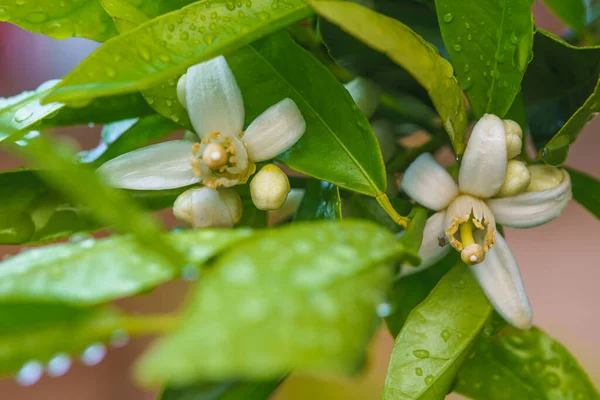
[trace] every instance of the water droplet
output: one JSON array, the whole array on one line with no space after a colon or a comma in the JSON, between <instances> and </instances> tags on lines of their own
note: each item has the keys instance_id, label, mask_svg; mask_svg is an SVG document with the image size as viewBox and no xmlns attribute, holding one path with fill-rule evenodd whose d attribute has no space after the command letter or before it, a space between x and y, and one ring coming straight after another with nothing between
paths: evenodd
<instances>
[{"instance_id":1,"label":"water droplet","mask_svg":"<svg viewBox=\"0 0 600 400\"><path fill-rule=\"evenodd\" d=\"M154 98L150 97L146 97L146 100L149 105L155 104L153 103L155 102Z\"/></svg>"},{"instance_id":2,"label":"water droplet","mask_svg":"<svg viewBox=\"0 0 600 400\"><path fill-rule=\"evenodd\" d=\"M451 47L457 52L460 52L462 49L461 45L459 44L455 44Z\"/></svg>"},{"instance_id":3,"label":"water droplet","mask_svg":"<svg viewBox=\"0 0 600 400\"><path fill-rule=\"evenodd\" d=\"M560 386L560 379L556 373L551 372L546 375L546 383L550 386L555 388Z\"/></svg>"},{"instance_id":4,"label":"water droplet","mask_svg":"<svg viewBox=\"0 0 600 400\"><path fill-rule=\"evenodd\" d=\"M464 26L466 29L470 29L471 27L471 25L467 22L465 22Z\"/></svg>"},{"instance_id":5,"label":"water droplet","mask_svg":"<svg viewBox=\"0 0 600 400\"><path fill-rule=\"evenodd\" d=\"M16 111L15 116L14 118L16 122L21 122L32 116L33 112L30 110L26 108L21 108Z\"/></svg>"},{"instance_id":6,"label":"water droplet","mask_svg":"<svg viewBox=\"0 0 600 400\"><path fill-rule=\"evenodd\" d=\"M188 281L192 281L197 280L200 276L200 270L197 265L191 263L187 263L189 264L184 265L181 271L181 278L184 280Z\"/></svg>"},{"instance_id":7,"label":"water droplet","mask_svg":"<svg viewBox=\"0 0 600 400\"><path fill-rule=\"evenodd\" d=\"M470 90L473 86L473 81L471 77L468 77L462 81L461 82L461 86L462 90L466 91Z\"/></svg>"},{"instance_id":8,"label":"water droplet","mask_svg":"<svg viewBox=\"0 0 600 400\"><path fill-rule=\"evenodd\" d=\"M151 59L151 55L147 48L141 47L138 51L139 56L145 61L149 62Z\"/></svg>"},{"instance_id":9,"label":"water droplet","mask_svg":"<svg viewBox=\"0 0 600 400\"><path fill-rule=\"evenodd\" d=\"M217 29L217 24L213 23L210 23L209 25L209 29L214 31L215 30Z\"/></svg>"},{"instance_id":10,"label":"water droplet","mask_svg":"<svg viewBox=\"0 0 600 400\"><path fill-rule=\"evenodd\" d=\"M159 56L159 59L163 62L167 63L171 61L171 59L168 55L164 54L163 54Z\"/></svg>"},{"instance_id":11,"label":"water droplet","mask_svg":"<svg viewBox=\"0 0 600 400\"><path fill-rule=\"evenodd\" d=\"M85 349L81 356L82 363L88 366L93 366L99 364L103 360L106 355L107 350L105 345L100 343L92 345Z\"/></svg>"},{"instance_id":12,"label":"water droplet","mask_svg":"<svg viewBox=\"0 0 600 400\"><path fill-rule=\"evenodd\" d=\"M190 36L188 32L181 32L179 37L180 37L181 40L188 40Z\"/></svg>"},{"instance_id":13,"label":"water droplet","mask_svg":"<svg viewBox=\"0 0 600 400\"><path fill-rule=\"evenodd\" d=\"M173 114L169 117L175 122L179 122L180 118L177 115Z\"/></svg>"},{"instance_id":14,"label":"water droplet","mask_svg":"<svg viewBox=\"0 0 600 400\"><path fill-rule=\"evenodd\" d=\"M545 368L545 364L542 359L541 359L537 357L529 361L528 365L530 370L534 373L537 374L542 373Z\"/></svg>"},{"instance_id":15,"label":"water droplet","mask_svg":"<svg viewBox=\"0 0 600 400\"><path fill-rule=\"evenodd\" d=\"M388 317L392 313L393 309L391 304L386 302L387 303L381 303L377 305L376 310L377 315L382 318Z\"/></svg>"},{"instance_id":16,"label":"water droplet","mask_svg":"<svg viewBox=\"0 0 600 400\"><path fill-rule=\"evenodd\" d=\"M171 107L173 104L173 102L169 99L168 98L165 102L165 103L167 107Z\"/></svg>"},{"instance_id":17,"label":"water droplet","mask_svg":"<svg viewBox=\"0 0 600 400\"><path fill-rule=\"evenodd\" d=\"M213 33L208 33L203 36L203 39L206 44L210 46L211 45L213 44L218 35L216 32L211 32Z\"/></svg>"},{"instance_id":18,"label":"water droplet","mask_svg":"<svg viewBox=\"0 0 600 400\"><path fill-rule=\"evenodd\" d=\"M71 367L71 359L67 353L61 353L54 356L47 364L46 369L48 376L53 377L59 377L65 375Z\"/></svg>"},{"instance_id":19,"label":"water droplet","mask_svg":"<svg viewBox=\"0 0 600 400\"><path fill-rule=\"evenodd\" d=\"M47 14L43 12L34 12L27 14L25 17L26 20L33 23L41 23L47 20L48 18Z\"/></svg>"},{"instance_id":20,"label":"water droplet","mask_svg":"<svg viewBox=\"0 0 600 400\"><path fill-rule=\"evenodd\" d=\"M495 76L495 72L494 70L490 70L489 73L490 77L494 77Z\"/></svg>"},{"instance_id":21,"label":"water droplet","mask_svg":"<svg viewBox=\"0 0 600 400\"><path fill-rule=\"evenodd\" d=\"M25 4L25 0L16 0L15 3L20 6L24 5Z\"/></svg>"},{"instance_id":22,"label":"water droplet","mask_svg":"<svg viewBox=\"0 0 600 400\"><path fill-rule=\"evenodd\" d=\"M449 23L453 21L453 14L449 13L448 13L443 16L443 21L447 23Z\"/></svg>"},{"instance_id":23,"label":"water droplet","mask_svg":"<svg viewBox=\"0 0 600 400\"><path fill-rule=\"evenodd\" d=\"M61 6L59 7L66 7L66 2L64 1L60 1L59 5Z\"/></svg>"},{"instance_id":24,"label":"water droplet","mask_svg":"<svg viewBox=\"0 0 600 400\"><path fill-rule=\"evenodd\" d=\"M413 350L413 355L418 358L428 358L430 355L429 351L423 349Z\"/></svg>"},{"instance_id":25,"label":"water droplet","mask_svg":"<svg viewBox=\"0 0 600 400\"><path fill-rule=\"evenodd\" d=\"M512 32L510 36L510 42L515 45L518 43L518 38L515 32Z\"/></svg>"},{"instance_id":26,"label":"water droplet","mask_svg":"<svg viewBox=\"0 0 600 400\"><path fill-rule=\"evenodd\" d=\"M467 40L470 41L472 41L472 35L470 34L467 35Z\"/></svg>"},{"instance_id":27,"label":"water droplet","mask_svg":"<svg viewBox=\"0 0 600 400\"><path fill-rule=\"evenodd\" d=\"M111 346L118 348L123 347L128 344L129 340L129 336L127 332L123 329L117 329L111 334L110 341Z\"/></svg>"},{"instance_id":28,"label":"water droplet","mask_svg":"<svg viewBox=\"0 0 600 400\"><path fill-rule=\"evenodd\" d=\"M15 379L19 385L24 386L30 386L34 384L40 380L43 374L43 366L40 362L36 361L30 361L25 363L18 372Z\"/></svg>"},{"instance_id":29,"label":"water droplet","mask_svg":"<svg viewBox=\"0 0 600 400\"><path fill-rule=\"evenodd\" d=\"M461 279L460 281L459 279L459 286L464 286L465 285L465 281Z\"/></svg>"},{"instance_id":30,"label":"water droplet","mask_svg":"<svg viewBox=\"0 0 600 400\"><path fill-rule=\"evenodd\" d=\"M450 331L446 329L444 329L440 334L441 338L446 342L448 341L451 335Z\"/></svg>"},{"instance_id":31,"label":"water droplet","mask_svg":"<svg viewBox=\"0 0 600 400\"><path fill-rule=\"evenodd\" d=\"M468 73L470 69L470 68L469 64L465 64L463 68L464 73Z\"/></svg>"},{"instance_id":32,"label":"water droplet","mask_svg":"<svg viewBox=\"0 0 600 400\"><path fill-rule=\"evenodd\" d=\"M268 12L262 11L264 12L260 12L256 15L258 16L260 20L268 20L270 18L270 14Z\"/></svg>"},{"instance_id":33,"label":"water droplet","mask_svg":"<svg viewBox=\"0 0 600 400\"><path fill-rule=\"evenodd\" d=\"M74 28L72 23L66 20L60 22L56 21L51 21L47 23L42 26L42 32L48 36L61 40L66 39L74 35Z\"/></svg>"},{"instance_id":34,"label":"water droplet","mask_svg":"<svg viewBox=\"0 0 600 400\"><path fill-rule=\"evenodd\" d=\"M110 67L106 67L105 71L106 71L107 76L112 78L116 77L117 73L117 72L114 68Z\"/></svg>"},{"instance_id":35,"label":"water droplet","mask_svg":"<svg viewBox=\"0 0 600 400\"><path fill-rule=\"evenodd\" d=\"M421 376L423 375L423 371L422 368L417 367L416 369L415 367L415 373L417 376Z\"/></svg>"},{"instance_id":36,"label":"water droplet","mask_svg":"<svg viewBox=\"0 0 600 400\"><path fill-rule=\"evenodd\" d=\"M434 376L432 375L427 375L424 381L425 383L425 384L429 385L433 383L434 381Z\"/></svg>"},{"instance_id":37,"label":"water droplet","mask_svg":"<svg viewBox=\"0 0 600 400\"><path fill-rule=\"evenodd\" d=\"M6 9L2 7L0 7L0 22L2 22L7 21L9 17L7 11L6 13Z\"/></svg>"},{"instance_id":38,"label":"water droplet","mask_svg":"<svg viewBox=\"0 0 600 400\"><path fill-rule=\"evenodd\" d=\"M167 27L170 32L173 32L175 30L175 26L173 24L169 24Z\"/></svg>"},{"instance_id":39,"label":"water droplet","mask_svg":"<svg viewBox=\"0 0 600 400\"><path fill-rule=\"evenodd\" d=\"M561 147L553 148L545 147L541 152L541 156L544 162L552 166L560 166L565 163L568 156L569 149L568 145Z\"/></svg>"},{"instance_id":40,"label":"water droplet","mask_svg":"<svg viewBox=\"0 0 600 400\"><path fill-rule=\"evenodd\" d=\"M500 52L499 52L495 54L495 58L499 63L503 63L505 59L505 54Z\"/></svg>"}]
</instances>

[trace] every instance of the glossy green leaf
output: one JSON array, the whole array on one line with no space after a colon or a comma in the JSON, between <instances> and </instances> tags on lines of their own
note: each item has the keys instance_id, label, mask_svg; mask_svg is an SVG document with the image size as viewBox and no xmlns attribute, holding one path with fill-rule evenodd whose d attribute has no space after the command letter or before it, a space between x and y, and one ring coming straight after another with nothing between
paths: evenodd
<instances>
[{"instance_id":1,"label":"glossy green leaf","mask_svg":"<svg viewBox=\"0 0 600 400\"><path fill-rule=\"evenodd\" d=\"M388 301L391 307L391 312L385 319L388 329L395 338L400 332L412 310L424 301L440 280L460 259L458 252L450 252L450 254L436 264L420 272L396 280L390 290L388 297ZM401 268L415 268L410 266L405 265Z\"/></svg>"},{"instance_id":2,"label":"glossy green leaf","mask_svg":"<svg viewBox=\"0 0 600 400\"><path fill-rule=\"evenodd\" d=\"M366 118L356 107L349 93L325 67L311 55L292 41L286 34L281 33L265 38L239 50L226 58L234 73L244 97L247 125L269 107L287 97L291 98L298 106L307 124L306 132L297 144L288 151L279 156L278 160L295 170L335 184L340 187L375 196L385 192L386 184L384 167L377 140Z\"/></svg>"},{"instance_id":3,"label":"glossy green leaf","mask_svg":"<svg viewBox=\"0 0 600 400\"><path fill-rule=\"evenodd\" d=\"M177 96L176 84L185 71L174 74L156 86L142 91L147 102L154 110L189 130L194 131L186 109L180 103Z\"/></svg>"},{"instance_id":4,"label":"glossy green leaf","mask_svg":"<svg viewBox=\"0 0 600 400\"><path fill-rule=\"evenodd\" d=\"M82 238L79 242L54 245L27 250L0 263L0 302L28 301L59 302L72 304L77 306L98 304L139 293L175 278L180 274L191 272L184 269L195 268L205 262L233 244L249 236L249 230L239 229L235 231L227 230L207 230L187 231L161 235L161 239L167 242L185 255L185 268L175 269L170 263L137 244L134 238L125 236L116 236L105 239Z\"/></svg>"},{"instance_id":5,"label":"glossy green leaf","mask_svg":"<svg viewBox=\"0 0 600 400\"><path fill-rule=\"evenodd\" d=\"M573 199L579 203L595 216L600 219L600 181L597 179L585 173L568 168L568 171L571 178L573 197Z\"/></svg>"},{"instance_id":6,"label":"glossy green leaf","mask_svg":"<svg viewBox=\"0 0 600 400\"><path fill-rule=\"evenodd\" d=\"M154 141L157 141L180 129L178 125L164 117L159 115L152 115L147 117L131 119L115 122L104 126L102 131L100 144L97 147L82 154L80 160L85 163L94 163L94 165L100 165L109 160L118 156L150 144Z\"/></svg>"},{"instance_id":7,"label":"glossy green leaf","mask_svg":"<svg viewBox=\"0 0 600 400\"><path fill-rule=\"evenodd\" d=\"M56 39L65 39L71 37L81 37L99 41L104 41L117 34L115 27L110 17L105 12L101 6L99 0L63 0L59 1L53 0L0 0L0 21L7 21L29 31L36 33L41 33Z\"/></svg>"},{"instance_id":8,"label":"glossy green leaf","mask_svg":"<svg viewBox=\"0 0 600 400\"><path fill-rule=\"evenodd\" d=\"M54 127L93 123L104 123L134 117L149 115L152 111L140 94L136 93L112 97L94 101L82 107L70 107L60 103L51 103L44 105L40 104L40 100L50 92L52 88L58 81L48 81L41 85L35 91L26 91L8 98L0 98L0 141L11 135L20 132L25 132L32 129L40 130Z\"/></svg>"},{"instance_id":9,"label":"glossy green leaf","mask_svg":"<svg viewBox=\"0 0 600 400\"><path fill-rule=\"evenodd\" d=\"M600 399L600 394L576 360L564 347L539 329L535 327L526 332L513 328L507 328L498 335L490 337L482 337L459 371L455 391L476 400L538 399L542 400L563 399L591 400Z\"/></svg>"},{"instance_id":10,"label":"glossy green leaf","mask_svg":"<svg viewBox=\"0 0 600 400\"><path fill-rule=\"evenodd\" d=\"M2 354L0 361L0 375L17 372L26 363L32 361L46 363L58 355L78 357L90 345L109 342L115 332L119 332L121 328L121 313L112 308L77 309L55 304L9 304L0 306L0 350Z\"/></svg>"},{"instance_id":11,"label":"glossy green leaf","mask_svg":"<svg viewBox=\"0 0 600 400\"><path fill-rule=\"evenodd\" d=\"M213 383L201 383L193 385L181 387L169 387L160 395L160 400L267 400L281 382L280 380L275 380L271 381L258 382L246 381L229 381Z\"/></svg>"},{"instance_id":12,"label":"glossy green leaf","mask_svg":"<svg viewBox=\"0 0 600 400\"><path fill-rule=\"evenodd\" d=\"M453 74L453 69L449 62L443 59L436 48L399 21L380 14L354 3L337 1L312 1L311 4L317 13L359 39L374 49L386 54L395 62L407 70L428 92L435 107L443 121L446 130L452 140L455 150L460 154L464 149L464 138L466 127L466 112L461 90L456 79Z\"/></svg>"},{"instance_id":13,"label":"glossy green leaf","mask_svg":"<svg viewBox=\"0 0 600 400\"><path fill-rule=\"evenodd\" d=\"M567 156L569 144L573 142L587 121L599 111L600 102L598 84L600 73L600 46L579 48L568 44L549 32L540 29L536 32L534 44L534 57L528 68L523 84L524 101L526 108L530 131L537 148L547 147L543 158L549 163L555 165L563 163Z\"/></svg>"},{"instance_id":14,"label":"glossy green leaf","mask_svg":"<svg viewBox=\"0 0 600 400\"><path fill-rule=\"evenodd\" d=\"M311 12L304 0L289 0L285 1L257 0L241 3L212 0L204 0L151 20L106 43L93 53L74 70L68 74L48 97L46 101L62 101L88 99L113 94L134 91L153 87L178 73L183 73L190 66L238 48L308 16Z\"/></svg>"},{"instance_id":15,"label":"glossy green leaf","mask_svg":"<svg viewBox=\"0 0 600 400\"><path fill-rule=\"evenodd\" d=\"M521 83L530 59L533 43L533 29L532 0L506 0L502 1L488 0L474 1L462 0L436 0L435 4L442 35L460 85L465 92L476 118L480 118L487 112L503 117L509 109L521 87Z\"/></svg>"},{"instance_id":16,"label":"glossy green leaf","mask_svg":"<svg viewBox=\"0 0 600 400\"><path fill-rule=\"evenodd\" d=\"M106 225L114 227L121 231L134 234L135 239L147 249L158 256L166 258L176 269L185 264L183 257L174 247L160 236L160 228L156 220L150 216L143 213L136 204L132 202L122 193L103 184L90 168L84 165L79 165L73 162L75 155L67 146L47 139L43 136L39 136L22 147L14 146L12 150L19 150L20 154L34 161L41 166L39 174L49 185L65 195L65 197L90 209L96 220Z\"/></svg>"},{"instance_id":17,"label":"glossy green leaf","mask_svg":"<svg viewBox=\"0 0 600 400\"><path fill-rule=\"evenodd\" d=\"M357 221L333 222L332 221L293 224L256 234L252 239L238 244L218 258L196 288L178 328L150 349L138 366L138 378L146 384L160 383L187 384L199 380L227 379L233 376L250 379L276 379L292 369L300 372L347 373L355 371L363 358L366 345L377 323L376 308L389 282L392 262L407 258L413 259L417 256L406 251L390 233L374 224Z\"/></svg>"},{"instance_id":18,"label":"glossy green leaf","mask_svg":"<svg viewBox=\"0 0 600 400\"><path fill-rule=\"evenodd\" d=\"M344 193L342 200L342 215L346 218L355 218L368 220L379 224L385 227L392 232L397 232L401 230L401 227L391 219L387 213L382 209L376 199L358 194L352 194ZM403 215L407 214L410 210L410 204L399 199L391 197L390 201L396 210Z\"/></svg>"},{"instance_id":19,"label":"glossy green leaf","mask_svg":"<svg viewBox=\"0 0 600 400\"><path fill-rule=\"evenodd\" d=\"M408 217L410 220L410 224L399 240L405 248L415 252L418 252L422 242L424 229L428 218L427 211L423 208L419 206L415 206Z\"/></svg>"},{"instance_id":20,"label":"glossy green leaf","mask_svg":"<svg viewBox=\"0 0 600 400\"><path fill-rule=\"evenodd\" d=\"M194 0L159 0L136 2L132 2L125 0L99 0L107 13L112 17L117 28L121 34L126 32L151 19L166 13L180 8L194 2Z\"/></svg>"},{"instance_id":21,"label":"glossy green leaf","mask_svg":"<svg viewBox=\"0 0 600 400\"><path fill-rule=\"evenodd\" d=\"M337 186L330 183L314 180L312 180L306 184L305 193L294 217L294 221L305 221L319 219L330 220L341 219L342 215L341 202L339 190Z\"/></svg>"},{"instance_id":22,"label":"glossy green leaf","mask_svg":"<svg viewBox=\"0 0 600 400\"><path fill-rule=\"evenodd\" d=\"M546 6L560 19L568 25L576 30L580 30L585 27L585 25L588 19L588 6L589 2L585 0L543 0Z\"/></svg>"},{"instance_id":23,"label":"glossy green leaf","mask_svg":"<svg viewBox=\"0 0 600 400\"><path fill-rule=\"evenodd\" d=\"M459 368L492 313L492 309L474 277L463 263L459 262L438 283L426 300L412 310L395 341L384 388L383 399L443 399L449 390Z\"/></svg>"}]
</instances>

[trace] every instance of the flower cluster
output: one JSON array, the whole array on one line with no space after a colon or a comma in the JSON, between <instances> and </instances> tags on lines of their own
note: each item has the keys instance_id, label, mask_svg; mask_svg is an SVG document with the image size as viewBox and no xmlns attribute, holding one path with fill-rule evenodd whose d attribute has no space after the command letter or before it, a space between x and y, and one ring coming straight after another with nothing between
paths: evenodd
<instances>
[{"instance_id":1,"label":"flower cluster","mask_svg":"<svg viewBox=\"0 0 600 400\"><path fill-rule=\"evenodd\" d=\"M199 141L175 140L153 145L127 153L105 163L98 169L98 173L113 187L140 190L163 190L202 184L201 188L192 188L181 194L174 204L174 213L177 218L196 227L232 227L241 217L241 200L238 192L230 187L245 183L256 171L256 163L269 160L288 150L302 137L306 128L305 120L294 101L287 98L270 107L259 116L243 131L245 113L242 95L236 80L225 58L221 56L191 67L178 81L177 92L179 101L187 111ZM257 208L264 210L276 209L283 204L290 189L289 181L281 169L272 164L267 164L253 179L250 185L252 199Z\"/></svg>"},{"instance_id":2,"label":"flower cluster","mask_svg":"<svg viewBox=\"0 0 600 400\"><path fill-rule=\"evenodd\" d=\"M522 329L528 329L532 323L532 313L515 258L503 237L497 232L496 224L517 228L530 228L549 222L560 215L572 197L570 177L566 171L549 166L535 165L530 166L513 158L520 154L522 145L522 131L517 123L487 114L475 125L461 163L457 185L450 174L428 154L422 154L409 167L402 178L401 187L407 194L420 204L436 211L427 222L420 251L422 262L419 268L403 268L403 274L410 274L426 268L438 261L453 248L460 252L462 260L469 266L494 308L507 322ZM442 245L447 241L451 246Z\"/></svg>"}]
</instances>

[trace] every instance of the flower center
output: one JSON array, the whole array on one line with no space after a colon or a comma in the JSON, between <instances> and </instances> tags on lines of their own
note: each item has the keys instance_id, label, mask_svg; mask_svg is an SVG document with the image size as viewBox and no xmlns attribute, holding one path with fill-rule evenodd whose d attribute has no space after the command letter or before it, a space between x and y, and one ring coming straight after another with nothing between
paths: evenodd
<instances>
[{"instance_id":1,"label":"flower center","mask_svg":"<svg viewBox=\"0 0 600 400\"><path fill-rule=\"evenodd\" d=\"M485 255L493 245L495 240L495 220L491 211L488 207L482 200L466 195L461 195L451 203L447 210L446 221L446 229L445 233L448 238L450 244L457 250L461 252L461 257L464 262L470 265L481 263L484 259Z\"/></svg>"},{"instance_id":2,"label":"flower center","mask_svg":"<svg viewBox=\"0 0 600 400\"><path fill-rule=\"evenodd\" d=\"M255 171L255 165L249 160L245 146L237 136L225 136L218 132L213 132L202 139L201 143L195 143L192 147L192 153L195 157L191 163L192 168L195 174L201 178L201 183L205 186L216 188L220 186L228 187L247 182L248 177Z\"/></svg>"}]
</instances>

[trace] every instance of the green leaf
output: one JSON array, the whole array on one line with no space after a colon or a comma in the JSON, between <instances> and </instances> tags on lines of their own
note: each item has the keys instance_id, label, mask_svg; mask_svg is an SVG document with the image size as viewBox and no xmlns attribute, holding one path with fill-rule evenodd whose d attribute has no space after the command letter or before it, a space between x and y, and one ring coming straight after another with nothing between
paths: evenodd
<instances>
[{"instance_id":1,"label":"green leaf","mask_svg":"<svg viewBox=\"0 0 600 400\"><path fill-rule=\"evenodd\" d=\"M382 194L386 187L385 171L377 140L368 121L356 107L348 92L327 69L311 55L292 41L286 34L282 33L265 38L239 50L226 58L244 95L247 124L271 106L287 97L291 98L298 106L307 124L306 132L297 144L288 151L279 156L278 160L295 170L332 183L340 187L375 196ZM313 84L307 85L307 80Z\"/></svg>"},{"instance_id":2,"label":"green leaf","mask_svg":"<svg viewBox=\"0 0 600 400\"><path fill-rule=\"evenodd\" d=\"M588 11L586 1L582 0L543 0L544 4L560 19L568 25L576 30L580 30L584 28L588 19L587 13Z\"/></svg>"},{"instance_id":3,"label":"green leaf","mask_svg":"<svg viewBox=\"0 0 600 400\"><path fill-rule=\"evenodd\" d=\"M480 118L487 112L503 117L509 109L521 87L521 83L530 59L533 43L533 16L531 10L532 0L505 0L500 2L493 0L472 1L464 0L435 0L436 8L442 35L460 85L466 93L476 118Z\"/></svg>"},{"instance_id":4,"label":"green leaf","mask_svg":"<svg viewBox=\"0 0 600 400\"><path fill-rule=\"evenodd\" d=\"M272 381L257 382L249 381L230 381L211 383L201 383L189 386L179 387L168 387L161 395L160 400L267 400L275 389L279 386L282 380L274 380Z\"/></svg>"},{"instance_id":5,"label":"green leaf","mask_svg":"<svg viewBox=\"0 0 600 400\"><path fill-rule=\"evenodd\" d=\"M406 251L389 232L373 224L357 221L332 222L323 221L288 225L256 234L252 239L235 245L215 261L195 290L179 326L169 335L152 347L137 368L139 379L146 384L159 383L188 384L198 380L213 380L228 379L233 376L245 379L276 379L289 371L347 373L353 372L362 361L366 345L377 323L376 306L381 300L390 278L392 262L406 258L414 259L416 255Z\"/></svg>"},{"instance_id":6,"label":"green leaf","mask_svg":"<svg viewBox=\"0 0 600 400\"><path fill-rule=\"evenodd\" d=\"M587 375L572 355L560 344L548 336L538 328L534 327L528 331L520 331L514 328L508 328L496 336L481 338L474 351L467 359L458 373L456 391L473 399L488 400L531 399L582 399L589 400L600 399L600 395Z\"/></svg>"},{"instance_id":7,"label":"green leaf","mask_svg":"<svg viewBox=\"0 0 600 400\"><path fill-rule=\"evenodd\" d=\"M36 33L41 33L56 39L65 39L71 37L81 37L99 41L104 41L117 34L115 27L110 17L105 13L98 0L66 0L59 3L55 0L16 1L0 0L0 21L7 21L29 31Z\"/></svg>"},{"instance_id":8,"label":"green leaf","mask_svg":"<svg viewBox=\"0 0 600 400\"><path fill-rule=\"evenodd\" d=\"M111 122L116 120L147 115L152 112L140 94L136 93L112 97L94 101L82 107L69 107L59 103L40 104L40 100L51 91L53 86L59 81L48 81L41 85L35 91L26 91L8 98L0 98L0 141L13 134L34 129L40 130L54 127L81 124Z\"/></svg>"},{"instance_id":9,"label":"green leaf","mask_svg":"<svg viewBox=\"0 0 600 400\"><path fill-rule=\"evenodd\" d=\"M194 131L193 127L189 118L187 110L180 104L177 95L176 84L185 71L174 74L156 86L142 91L147 102L154 110L189 130Z\"/></svg>"},{"instance_id":10,"label":"green leaf","mask_svg":"<svg viewBox=\"0 0 600 400\"><path fill-rule=\"evenodd\" d=\"M448 392L459 368L488 319L492 314L492 309L474 277L463 263L459 262L441 280L424 302L412 310L395 341L384 388L383 399L443 399Z\"/></svg>"},{"instance_id":11,"label":"green leaf","mask_svg":"<svg viewBox=\"0 0 600 400\"><path fill-rule=\"evenodd\" d=\"M600 181L593 177L582 172L567 168L568 171L571 178L573 198L590 212L597 218L600 218Z\"/></svg>"},{"instance_id":12,"label":"green leaf","mask_svg":"<svg viewBox=\"0 0 600 400\"><path fill-rule=\"evenodd\" d=\"M137 244L134 238L126 236L119 236L98 240L86 238L76 243L60 244L27 250L0 263L0 301L5 302L58 302L72 304L79 307L102 303L137 294L175 278L181 273L193 273L189 269L200 265L235 243L249 237L250 231L239 229L234 231L230 230L202 230L163 234L161 239L185 254L186 268L176 269L166 260L158 257Z\"/></svg>"},{"instance_id":13,"label":"green leaf","mask_svg":"<svg viewBox=\"0 0 600 400\"><path fill-rule=\"evenodd\" d=\"M80 309L54 304L9 304L0 306L0 350L2 354L0 361L0 374L4 375L18 371L26 363L32 361L46 363L59 354L77 356L92 344L109 342L114 333L121 330L121 313L114 309L106 307L87 309Z\"/></svg>"},{"instance_id":14,"label":"green leaf","mask_svg":"<svg viewBox=\"0 0 600 400\"><path fill-rule=\"evenodd\" d=\"M306 221L318 219L331 220L341 219L342 215L341 202L339 188L333 184L316 180L312 180L306 184L305 193L294 217L294 221Z\"/></svg>"},{"instance_id":15,"label":"green leaf","mask_svg":"<svg viewBox=\"0 0 600 400\"><path fill-rule=\"evenodd\" d=\"M405 248L418 253L418 251L421 245L423 237L423 232L428 218L427 211L423 208L419 206L415 206L408 217L411 220L408 228L399 240Z\"/></svg>"},{"instance_id":16,"label":"green leaf","mask_svg":"<svg viewBox=\"0 0 600 400\"><path fill-rule=\"evenodd\" d=\"M457 264L460 258L458 252L453 251L441 261L434 265L420 272L402 278L395 281L389 293L388 298L391 308L391 313L385 318L388 329L395 338L400 332L412 310L424 301L440 280L453 266ZM404 266L401 268L415 268L410 266Z\"/></svg>"},{"instance_id":17,"label":"green leaf","mask_svg":"<svg viewBox=\"0 0 600 400\"><path fill-rule=\"evenodd\" d=\"M112 17L117 28L121 34L126 32L151 19L166 13L180 8L194 2L194 0L156 0L144 2L130 2L126 0L99 0L107 13Z\"/></svg>"},{"instance_id":18,"label":"green leaf","mask_svg":"<svg viewBox=\"0 0 600 400\"><path fill-rule=\"evenodd\" d=\"M162 82L178 73L182 74L190 66L238 48L308 16L311 12L304 0L288 0L284 2L268 0L255 0L251 3L216 2L203 0L149 21L106 43L94 52L69 74L61 82L45 100L50 101L68 101L86 99L150 88Z\"/></svg>"},{"instance_id":19,"label":"green leaf","mask_svg":"<svg viewBox=\"0 0 600 400\"><path fill-rule=\"evenodd\" d=\"M405 69L427 90L436 109L444 122L444 126L450 137L458 154L464 150L464 137L467 123L465 107L461 90L454 75L452 66L440 56L437 49L405 25L396 20L377 13L355 3L336 1L312 1L311 4L317 13L359 39L374 49L388 55L392 60Z\"/></svg>"},{"instance_id":20,"label":"green leaf","mask_svg":"<svg viewBox=\"0 0 600 400\"><path fill-rule=\"evenodd\" d=\"M534 57L528 68L523 84L524 101L526 108L530 130L535 144L539 148L546 146L543 156L546 162L555 165L562 164L566 158L569 144L574 141L586 122L600 110L599 105L600 47L574 47L551 33L538 29L535 36L534 47Z\"/></svg>"},{"instance_id":21,"label":"green leaf","mask_svg":"<svg viewBox=\"0 0 600 400\"><path fill-rule=\"evenodd\" d=\"M355 218L368 220L379 224L385 227L392 232L396 232L400 231L401 227L391 219L387 213L380 206L376 199L358 194L352 194L344 193L342 200L342 214L346 218ZM402 200L395 198L391 198L390 200L397 211L404 215L410 211L410 204L404 204Z\"/></svg>"},{"instance_id":22,"label":"green leaf","mask_svg":"<svg viewBox=\"0 0 600 400\"><path fill-rule=\"evenodd\" d=\"M94 163L94 165L100 165L109 160L118 156L150 144L154 141L160 140L181 128L170 120L160 115L152 115L147 117L131 119L115 122L104 126L102 131L100 144L97 147L81 154L81 162L90 163Z\"/></svg>"},{"instance_id":23,"label":"green leaf","mask_svg":"<svg viewBox=\"0 0 600 400\"><path fill-rule=\"evenodd\" d=\"M166 258L176 269L185 264L183 257L171 244L166 242L160 235L160 227L154 218L145 214L122 193L101 183L99 179L89 167L73 163L74 153L64 145L50 141L43 136L39 136L22 147L13 146L12 150L18 150L23 155L39 164L42 168L39 172L42 178L52 187L61 192L70 200L88 207L96 220L125 232L132 233L137 241L156 255Z\"/></svg>"}]
</instances>

